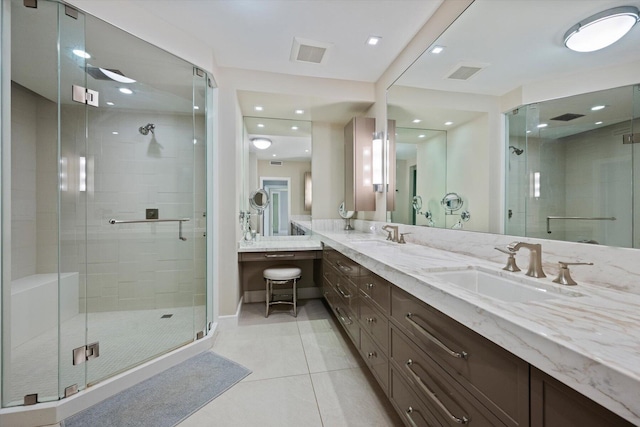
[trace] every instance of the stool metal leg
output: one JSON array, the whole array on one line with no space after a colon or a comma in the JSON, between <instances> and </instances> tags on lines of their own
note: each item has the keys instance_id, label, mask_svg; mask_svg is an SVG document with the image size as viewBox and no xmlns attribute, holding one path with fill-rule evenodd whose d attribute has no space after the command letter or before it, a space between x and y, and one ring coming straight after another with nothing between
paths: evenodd
<instances>
[{"instance_id":1,"label":"stool metal leg","mask_svg":"<svg viewBox=\"0 0 640 427\"><path fill-rule=\"evenodd\" d=\"M293 309L294 317L297 317L297 278L294 278L293 281L293 287L292 285L293 291Z\"/></svg>"},{"instance_id":2,"label":"stool metal leg","mask_svg":"<svg viewBox=\"0 0 640 427\"><path fill-rule=\"evenodd\" d=\"M266 300L266 309L265 316L267 319L269 315L270 299L270 291L271 293L270 279L265 279Z\"/></svg>"}]
</instances>

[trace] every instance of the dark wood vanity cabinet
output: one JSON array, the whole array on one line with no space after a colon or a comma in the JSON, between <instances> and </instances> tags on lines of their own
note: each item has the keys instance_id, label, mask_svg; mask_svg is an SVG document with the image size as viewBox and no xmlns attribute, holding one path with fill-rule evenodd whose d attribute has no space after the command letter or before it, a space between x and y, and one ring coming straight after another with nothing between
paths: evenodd
<instances>
[{"instance_id":1,"label":"dark wood vanity cabinet","mask_svg":"<svg viewBox=\"0 0 640 427\"><path fill-rule=\"evenodd\" d=\"M606 409L596 404L588 398L555 379L531 366L531 427L624 427L634 425Z\"/></svg>"},{"instance_id":2,"label":"dark wood vanity cabinet","mask_svg":"<svg viewBox=\"0 0 640 427\"><path fill-rule=\"evenodd\" d=\"M631 425L606 409L538 370L516 356L361 266L326 245L323 254L323 294L376 379L407 426L506 426L510 427L625 426Z\"/></svg>"}]
</instances>

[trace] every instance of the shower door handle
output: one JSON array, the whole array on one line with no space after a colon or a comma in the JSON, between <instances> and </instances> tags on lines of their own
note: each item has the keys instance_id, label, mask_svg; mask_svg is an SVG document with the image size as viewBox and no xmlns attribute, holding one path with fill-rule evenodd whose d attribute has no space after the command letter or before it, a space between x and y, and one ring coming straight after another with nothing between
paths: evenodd
<instances>
[{"instance_id":1,"label":"shower door handle","mask_svg":"<svg viewBox=\"0 0 640 427\"><path fill-rule=\"evenodd\" d=\"M171 222L179 222L179 232L178 236L179 240L185 241L188 239L183 236L182 226L184 222L190 221L190 218L180 218L178 219L153 219L131 220L121 220L111 219L107 222L112 225L124 224L141 223L148 223Z\"/></svg>"}]
</instances>

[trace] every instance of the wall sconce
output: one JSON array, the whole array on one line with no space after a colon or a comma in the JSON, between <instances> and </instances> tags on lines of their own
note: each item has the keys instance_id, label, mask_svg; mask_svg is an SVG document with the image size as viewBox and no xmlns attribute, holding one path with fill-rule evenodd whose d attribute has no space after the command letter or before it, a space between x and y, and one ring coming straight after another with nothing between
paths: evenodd
<instances>
[{"instance_id":1,"label":"wall sconce","mask_svg":"<svg viewBox=\"0 0 640 427\"><path fill-rule=\"evenodd\" d=\"M372 149L372 162L371 166L372 172L372 178L373 188L375 192L383 192L383 153L384 145L383 147L384 136L384 132L377 132L373 134Z\"/></svg>"}]
</instances>

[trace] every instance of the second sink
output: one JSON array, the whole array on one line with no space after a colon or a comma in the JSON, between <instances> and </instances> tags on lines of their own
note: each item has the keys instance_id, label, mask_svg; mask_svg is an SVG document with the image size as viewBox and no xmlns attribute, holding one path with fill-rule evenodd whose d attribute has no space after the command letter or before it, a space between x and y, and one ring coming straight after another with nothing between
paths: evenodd
<instances>
[{"instance_id":1,"label":"second sink","mask_svg":"<svg viewBox=\"0 0 640 427\"><path fill-rule=\"evenodd\" d=\"M477 294L508 302L522 302L543 300L557 298L582 296L582 294L558 288L554 286L543 283L538 283L534 280L523 278L508 278L501 275L500 273L478 268L473 269L455 270L433 273L432 274L444 282L452 284Z\"/></svg>"}]
</instances>

